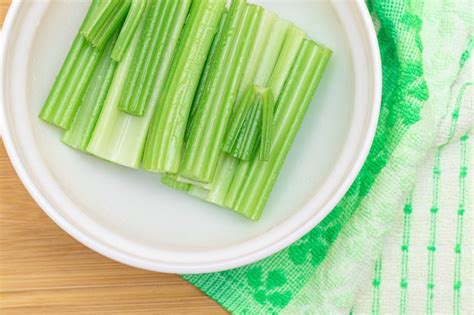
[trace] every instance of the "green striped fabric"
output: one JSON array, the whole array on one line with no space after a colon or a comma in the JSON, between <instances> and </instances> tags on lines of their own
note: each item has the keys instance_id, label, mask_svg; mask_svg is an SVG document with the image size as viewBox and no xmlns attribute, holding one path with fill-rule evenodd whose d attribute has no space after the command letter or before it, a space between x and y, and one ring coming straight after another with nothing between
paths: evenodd
<instances>
[{"instance_id":1,"label":"green striped fabric","mask_svg":"<svg viewBox=\"0 0 474 315\"><path fill-rule=\"evenodd\" d=\"M203 275L183 276L231 312L237 314L379 314L394 313L463 314L472 313L472 260L472 172L473 128L472 87L473 12L471 0L374 0L367 4L377 29L383 68L383 96L379 123L373 146L363 169L347 194L327 218L305 236L285 250L252 265L224 272Z\"/></svg>"}]
</instances>

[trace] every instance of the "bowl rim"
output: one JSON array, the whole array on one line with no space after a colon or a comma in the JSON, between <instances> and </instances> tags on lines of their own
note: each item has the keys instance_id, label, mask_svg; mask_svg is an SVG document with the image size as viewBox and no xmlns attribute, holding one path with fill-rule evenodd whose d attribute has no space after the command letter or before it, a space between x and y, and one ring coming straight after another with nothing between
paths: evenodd
<instances>
[{"instance_id":1,"label":"bowl rim","mask_svg":"<svg viewBox=\"0 0 474 315\"><path fill-rule=\"evenodd\" d=\"M7 46L13 36L12 30L21 8L22 0L13 0L5 19L0 42L0 71L1 75L0 94L0 134L3 140L7 153L18 176L30 194L44 212L68 234L89 248L107 257L125 264L146 270L171 273L185 273L189 274L213 272L235 268L249 264L267 257L290 245L308 232L326 217L343 197L356 178L366 160L375 135L380 108L382 83L381 64L378 42L372 20L363 0L358 0L354 2L356 10L360 16L363 28L367 33L367 38L369 46L371 73L373 81L371 86L373 93L371 100L366 136L360 148L356 159L342 183L326 204L313 214L309 220L295 229L291 229L285 237L276 239L263 249L232 258L227 261L217 261L209 263L203 263L197 266L187 264L177 265L173 263L158 263L125 253L91 237L76 227L60 214L41 192L27 171L17 151L6 117L6 103L4 90L6 54Z\"/></svg>"}]
</instances>

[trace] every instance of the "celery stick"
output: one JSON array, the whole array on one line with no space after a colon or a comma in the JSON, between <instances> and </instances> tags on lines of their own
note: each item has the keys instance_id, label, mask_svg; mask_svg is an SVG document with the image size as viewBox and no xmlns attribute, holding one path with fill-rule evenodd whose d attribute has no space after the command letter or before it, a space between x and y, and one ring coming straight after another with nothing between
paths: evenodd
<instances>
[{"instance_id":1,"label":"celery stick","mask_svg":"<svg viewBox=\"0 0 474 315\"><path fill-rule=\"evenodd\" d=\"M269 159L271 147L273 127L274 109L274 100L272 90L268 88L262 96L262 120L261 137L261 141L259 151L259 159L263 161L267 161Z\"/></svg>"},{"instance_id":2,"label":"celery stick","mask_svg":"<svg viewBox=\"0 0 474 315\"><path fill-rule=\"evenodd\" d=\"M162 0L158 1L152 1L148 11L143 32L138 47L133 56L132 66L128 74L122 95L118 105L119 109L129 114L140 116L144 114L146 107L145 99L141 98L142 93L147 95L151 93L150 89L152 88L154 71L159 65L159 59L155 58L157 51L162 48L158 46L162 37L162 25L167 22L168 17L172 15L179 3L173 0Z\"/></svg>"},{"instance_id":3,"label":"celery stick","mask_svg":"<svg viewBox=\"0 0 474 315\"><path fill-rule=\"evenodd\" d=\"M248 161L252 159L254 154L254 150L257 142L258 134L258 130L261 128L262 102L261 96L257 94L254 104L251 106L247 116L242 130L237 140L237 144L233 151L231 155L239 159Z\"/></svg>"},{"instance_id":4,"label":"celery stick","mask_svg":"<svg viewBox=\"0 0 474 315\"><path fill-rule=\"evenodd\" d=\"M136 30L141 20L146 8L148 0L132 0L130 9L127 16L118 38L112 52L112 57L115 61L120 62L124 55L128 46L136 32Z\"/></svg>"},{"instance_id":5,"label":"celery stick","mask_svg":"<svg viewBox=\"0 0 474 315\"><path fill-rule=\"evenodd\" d=\"M71 78L76 76L76 74L82 70L77 65L77 63L84 53L85 48L88 46L86 41L80 33L84 27L90 20L99 6L100 0L94 0L91 5L81 26L80 29L73 42L69 52L61 69L43 106L39 116L40 118L49 123L55 124L53 121L57 111L58 111L58 103L62 98L63 92L71 83Z\"/></svg>"},{"instance_id":6,"label":"celery stick","mask_svg":"<svg viewBox=\"0 0 474 315\"><path fill-rule=\"evenodd\" d=\"M307 109L313 97L331 55L330 50L306 39L303 43L300 52L283 89L279 102L282 106L277 106L274 122L274 137L272 143L271 153L268 161L255 160L249 163L241 163L245 167L239 167L236 172L237 177L245 175L246 178L240 188L231 184L230 191L236 190L238 194L235 204L229 206L236 211L252 219L258 219L262 212L267 201L295 137L300 127Z\"/></svg>"},{"instance_id":7,"label":"celery stick","mask_svg":"<svg viewBox=\"0 0 474 315\"><path fill-rule=\"evenodd\" d=\"M295 60L300 50L301 45L305 37L305 32L296 26L291 24L288 29L277 63L274 68L270 81L269 86L272 90L272 94L275 98L275 102L280 94L284 84L292 68L294 60Z\"/></svg>"},{"instance_id":8,"label":"celery stick","mask_svg":"<svg viewBox=\"0 0 474 315\"><path fill-rule=\"evenodd\" d=\"M191 185L186 183L179 182L177 179L177 175L175 174L162 174L161 177L161 183L176 190L189 191L191 187Z\"/></svg>"},{"instance_id":9,"label":"celery stick","mask_svg":"<svg viewBox=\"0 0 474 315\"><path fill-rule=\"evenodd\" d=\"M222 148L223 151L230 154L234 151L234 149L237 145L238 138L241 133L245 123L249 110L254 103L256 98L255 87L254 85L249 86L244 94L236 111L230 120L227 134L224 142Z\"/></svg>"},{"instance_id":10,"label":"celery stick","mask_svg":"<svg viewBox=\"0 0 474 315\"><path fill-rule=\"evenodd\" d=\"M93 15L84 26L82 30L82 35L88 40L93 37L101 30L111 17L115 10L120 4L120 2L116 0L102 0Z\"/></svg>"},{"instance_id":11,"label":"celery stick","mask_svg":"<svg viewBox=\"0 0 474 315\"><path fill-rule=\"evenodd\" d=\"M69 130L65 131L62 141L66 144L81 151L85 151L92 135L101 111L116 69L117 63L110 58L117 37L115 34L109 41L94 72L78 111Z\"/></svg>"},{"instance_id":12,"label":"celery stick","mask_svg":"<svg viewBox=\"0 0 474 315\"><path fill-rule=\"evenodd\" d=\"M131 5L131 0L106 0L101 3L93 16L84 27L82 34L94 47L103 48L112 34L121 27L127 15Z\"/></svg>"},{"instance_id":13,"label":"celery stick","mask_svg":"<svg viewBox=\"0 0 474 315\"><path fill-rule=\"evenodd\" d=\"M218 30L220 20L225 8L226 0L203 0L194 3L191 9L190 15L183 32L167 85L165 95L160 103L159 109L155 113L148 133L143 160L143 168L149 171L158 171L172 173L177 173L180 164L184 141L184 135L191 106L208 53L214 37Z\"/></svg>"},{"instance_id":14,"label":"celery stick","mask_svg":"<svg viewBox=\"0 0 474 315\"><path fill-rule=\"evenodd\" d=\"M268 142L270 134L272 121L268 122L273 116L273 98L270 88L263 88L252 84L248 89L237 108L231 120L228 134L222 150L234 157L239 159L248 161L252 159L259 146L259 138L263 143ZM265 109L265 117L266 121L265 126L266 130L264 136L262 130L264 126L263 119ZM269 149L262 146L265 151ZM260 156L265 157L265 152Z\"/></svg>"},{"instance_id":15,"label":"celery stick","mask_svg":"<svg viewBox=\"0 0 474 315\"><path fill-rule=\"evenodd\" d=\"M76 114L90 80L100 58L101 58L102 52L87 44L76 64L77 70L71 75L69 83L61 93L61 97L58 101L56 111L53 116L52 121L53 124L64 129L69 129L72 122Z\"/></svg>"},{"instance_id":16,"label":"celery stick","mask_svg":"<svg viewBox=\"0 0 474 315\"><path fill-rule=\"evenodd\" d=\"M262 86L268 86L269 77L270 78L279 57L279 54L286 38L286 33L289 26L287 22L279 20L275 14L265 9L263 18L259 28L252 52L251 61L247 66L241 86L239 95L243 95L243 93L248 86L252 84L256 84ZM239 160L231 157L221 152L212 184L212 188L209 193L206 200L219 205L223 205L226 194L232 181L232 177L239 162ZM234 112L238 109L234 106Z\"/></svg>"},{"instance_id":17,"label":"celery stick","mask_svg":"<svg viewBox=\"0 0 474 315\"><path fill-rule=\"evenodd\" d=\"M150 104L142 117L138 117L126 114L119 110L117 105L125 82L126 76L130 68L134 52L137 48L140 37L139 35L134 37L125 55L116 72L114 79L92 138L87 150L90 153L107 160L132 168L139 168L147 132L151 119L159 98L162 93L162 87L170 69L171 61L176 49L179 36L186 20L191 2L190 0L180 0L173 14L167 16L166 22L163 26L158 47L161 47L155 57L159 62L150 97ZM136 34L141 34L144 26L144 22L142 20Z\"/></svg>"},{"instance_id":18,"label":"celery stick","mask_svg":"<svg viewBox=\"0 0 474 315\"><path fill-rule=\"evenodd\" d=\"M213 63L209 78L206 83L205 92L198 100L197 109L183 159L179 174L184 177L204 182L208 182L212 179L219 156L222 143L224 139L227 124L240 88L240 84L251 55L251 48L256 39L258 26L262 18L263 8L251 5L246 5L244 1L233 1L226 24L222 42Z\"/></svg>"},{"instance_id":19,"label":"celery stick","mask_svg":"<svg viewBox=\"0 0 474 315\"><path fill-rule=\"evenodd\" d=\"M229 13L226 9L222 17L220 22L219 29L214 39L209 53L206 62L203 72L201 76L196 95L192 104L191 107L187 125L186 128L184 141L187 142L189 138L190 133L195 120L196 113L199 105L206 91L207 85L208 80L211 73L212 65L214 64L217 57L216 55L221 46L222 46L223 36L226 30L225 27L226 23Z\"/></svg>"}]
</instances>

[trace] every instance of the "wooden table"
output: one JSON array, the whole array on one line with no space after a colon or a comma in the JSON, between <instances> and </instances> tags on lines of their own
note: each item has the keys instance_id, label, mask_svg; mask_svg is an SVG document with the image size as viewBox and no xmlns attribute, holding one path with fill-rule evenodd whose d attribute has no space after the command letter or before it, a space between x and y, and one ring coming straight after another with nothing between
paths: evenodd
<instances>
[{"instance_id":1,"label":"wooden table","mask_svg":"<svg viewBox=\"0 0 474 315\"><path fill-rule=\"evenodd\" d=\"M56 314L89 312L102 314L108 313L199 314L225 314L224 310L213 301L178 276L148 272L123 265L102 256L88 249L70 237L50 220L35 203L23 186L12 167L4 148L0 139L0 314ZM0 0L0 21L2 21L9 5L10 0Z\"/></svg>"}]
</instances>

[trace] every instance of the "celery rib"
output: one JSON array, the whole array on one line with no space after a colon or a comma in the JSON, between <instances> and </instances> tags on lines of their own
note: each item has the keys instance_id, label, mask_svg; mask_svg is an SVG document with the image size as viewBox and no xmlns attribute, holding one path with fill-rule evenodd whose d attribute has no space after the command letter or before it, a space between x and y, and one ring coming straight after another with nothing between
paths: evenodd
<instances>
[{"instance_id":1,"label":"celery rib","mask_svg":"<svg viewBox=\"0 0 474 315\"><path fill-rule=\"evenodd\" d=\"M234 180L229 190L238 194L235 203L225 204L236 211L252 219L259 218L268 199L295 137L300 127L307 109L313 97L331 55L331 51L308 40L304 40L300 52L283 89L279 101L283 106L277 106L274 122L274 139L272 143L272 151L268 161L255 160L249 163L241 163L235 174L236 178L246 178L239 181Z\"/></svg>"},{"instance_id":2,"label":"celery rib","mask_svg":"<svg viewBox=\"0 0 474 315\"><path fill-rule=\"evenodd\" d=\"M107 45L87 88L87 90L69 130L64 133L62 141L66 144L81 151L85 151L95 128L97 121L101 111L116 69L117 63L111 59L111 53L115 43L116 36L113 36Z\"/></svg>"},{"instance_id":3,"label":"celery rib","mask_svg":"<svg viewBox=\"0 0 474 315\"><path fill-rule=\"evenodd\" d=\"M130 8L124 24L120 32L120 34L116 42L111 55L111 58L118 62L122 60L123 56L133 37L145 11L147 4L148 0L132 0Z\"/></svg>"},{"instance_id":4,"label":"celery rib","mask_svg":"<svg viewBox=\"0 0 474 315\"><path fill-rule=\"evenodd\" d=\"M252 84L256 84L262 86L268 86L268 82L271 76L283 45L289 25L287 22L280 21L276 15L268 10L264 10L255 41L252 48L252 54L246 68L242 81L237 101L234 106L233 112L237 112L237 106L246 89ZM232 157L222 151L219 158L210 190L206 200L213 203L223 206L226 194L232 181L233 176L239 160ZM276 28L280 31L275 32Z\"/></svg>"},{"instance_id":5,"label":"celery rib","mask_svg":"<svg viewBox=\"0 0 474 315\"><path fill-rule=\"evenodd\" d=\"M255 85L250 85L241 102L237 107L234 117L232 117L228 134L223 146L223 151L240 160L250 161L254 156L258 148L265 151L259 155L263 160L268 154L268 144L271 128L271 120L273 116L273 99L271 89L259 87Z\"/></svg>"},{"instance_id":6,"label":"celery rib","mask_svg":"<svg viewBox=\"0 0 474 315\"><path fill-rule=\"evenodd\" d=\"M262 96L262 117L261 140L259 152L259 159L266 162L269 158L271 150L272 135L273 129L274 106L274 102L273 93L271 89L267 89Z\"/></svg>"},{"instance_id":7,"label":"celery rib","mask_svg":"<svg viewBox=\"0 0 474 315\"><path fill-rule=\"evenodd\" d=\"M235 101L238 95L245 70L250 59L252 45L256 39L258 26L262 18L263 8L251 5L246 5L245 1L234 1L229 12L229 17L226 23L222 42L206 84L205 93L198 101L196 114L187 144L179 174L184 177L204 182L212 181L226 131L227 125Z\"/></svg>"},{"instance_id":8,"label":"celery rib","mask_svg":"<svg viewBox=\"0 0 474 315\"><path fill-rule=\"evenodd\" d=\"M140 117L129 115L119 110L117 104L135 51L137 47L140 36L135 36L117 70L103 109L87 151L101 158L132 168L138 168L142 157L146 137L153 114L163 91L163 84L168 75L172 59L175 53L179 36L186 20L192 0L180 0L172 16L171 14L163 28L163 36L157 45L161 47L155 57L159 65L156 69L149 98L150 105L146 109L144 115ZM137 30L137 34L141 34L144 26L143 20Z\"/></svg>"},{"instance_id":9,"label":"celery rib","mask_svg":"<svg viewBox=\"0 0 474 315\"><path fill-rule=\"evenodd\" d=\"M97 10L84 27L82 34L87 40L90 43L95 47L102 49L114 32L118 30L122 25L127 15L131 5L131 0L107 0L101 2Z\"/></svg>"},{"instance_id":10,"label":"celery rib","mask_svg":"<svg viewBox=\"0 0 474 315\"><path fill-rule=\"evenodd\" d=\"M66 89L72 84L71 77L75 77L81 70L77 65L78 61L83 55L85 50L88 45L86 41L81 34L81 32L86 24L87 25L95 13L99 5L100 0L94 0L89 8L85 18L80 27L80 29L74 40L66 58L55 80L47 98L43 106L39 116L41 119L47 122L58 126L56 115L57 111L64 111L60 106L65 106L59 104L65 89Z\"/></svg>"},{"instance_id":11,"label":"celery rib","mask_svg":"<svg viewBox=\"0 0 474 315\"><path fill-rule=\"evenodd\" d=\"M172 12L174 7L177 5L176 1L168 0L152 1L140 39L139 44L133 55L132 65L127 77L118 106L121 111L138 116L143 116L145 109L145 104L139 102L141 93L145 93L144 88L151 80L150 76L154 69L151 69L150 64L155 59L156 49L161 49L157 45L163 37L163 26Z\"/></svg>"},{"instance_id":12,"label":"celery rib","mask_svg":"<svg viewBox=\"0 0 474 315\"><path fill-rule=\"evenodd\" d=\"M180 164L184 141L184 135L192 102L214 37L218 30L220 20L225 8L225 0L203 0L194 3L191 9L190 15L183 32L178 49L166 87L166 91L158 110L155 114L149 130L143 160L143 166L144 170L172 173L177 173Z\"/></svg>"},{"instance_id":13,"label":"celery rib","mask_svg":"<svg viewBox=\"0 0 474 315\"><path fill-rule=\"evenodd\" d=\"M219 29L214 39L209 53L206 62L203 72L201 76L195 98L192 104L185 133L185 144L188 141L191 131L196 120L196 113L199 106L205 94L206 94L208 81L210 79L211 71L213 64L215 64L217 57L217 53L222 45L222 43L226 29L225 28L227 21L229 17L229 13L226 8L226 11L224 12L220 22Z\"/></svg>"}]
</instances>

